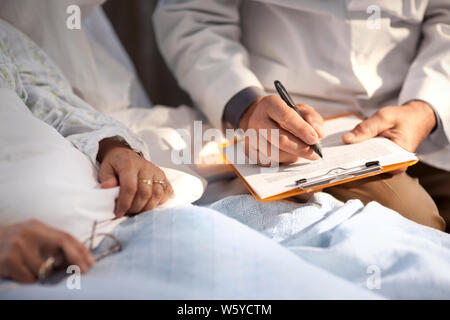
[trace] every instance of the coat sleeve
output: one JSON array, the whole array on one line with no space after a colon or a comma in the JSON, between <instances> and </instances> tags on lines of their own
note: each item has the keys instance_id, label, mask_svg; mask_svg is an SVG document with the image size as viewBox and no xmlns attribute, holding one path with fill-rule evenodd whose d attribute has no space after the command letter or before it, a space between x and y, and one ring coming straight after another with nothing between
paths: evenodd
<instances>
[{"instance_id":1,"label":"coat sleeve","mask_svg":"<svg viewBox=\"0 0 450 320\"><path fill-rule=\"evenodd\" d=\"M402 88L399 99L399 103L403 104L411 100L423 100L432 106L438 118L438 128L431 138L435 144L442 146L446 145L450 139L450 2L447 0L430 0L422 24L422 38L417 55L410 68Z\"/></svg>"},{"instance_id":2,"label":"coat sleeve","mask_svg":"<svg viewBox=\"0 0 450 320\"><path fill-rule=\"evenodd\" d=\"M234 95L248 87L255 87L263 90L261 83L249 68L248 54L245 48L240 42L241 32L239 20L240 16L239 11L241 0L162 0L159 4L154 16L154 26L159 47L167 63L177 79L180 86L189 93L194 102L216 128L222 128L222 118L225 106Z\"/></svg>"}]
</instances>

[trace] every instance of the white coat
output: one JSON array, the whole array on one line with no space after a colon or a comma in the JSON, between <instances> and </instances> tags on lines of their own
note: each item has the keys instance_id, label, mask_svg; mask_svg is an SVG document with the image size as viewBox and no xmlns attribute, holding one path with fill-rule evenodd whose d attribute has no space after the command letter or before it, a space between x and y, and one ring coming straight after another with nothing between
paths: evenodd
<instances>
[{"instance_id":1,"label":"white coat","mask_svg":"<svg viewBox=\"0 0 450 320\"><path fill-rule=\"evenodd\" d=\"M439 128L422 143L418 150L421 160L438 168L450 170L450 26L450 0L166 0L162 0L155 14L154 23L160 50L181 86L190 94L194 102L216 127L221 127L223 110L227 102L239 91L250 86L260 87L268 93L274 92L273 81L277 79L283 82L296 101L312 105L325 116L351 111L359 111L368 116L383 106L403 104L414 99L424 100L432 106L440 119Z\"/></svg>"}]
</instances>

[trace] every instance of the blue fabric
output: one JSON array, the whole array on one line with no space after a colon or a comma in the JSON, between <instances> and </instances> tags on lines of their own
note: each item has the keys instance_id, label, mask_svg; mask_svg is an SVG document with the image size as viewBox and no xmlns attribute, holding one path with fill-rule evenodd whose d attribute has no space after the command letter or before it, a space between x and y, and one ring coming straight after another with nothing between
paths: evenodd
<instances>
[{"instance_id":1,"label":"blue fabric","mask_svg":"<svg viewBox=\"0 0 450 320\"><path fill-rule=\"evenodd\" d=\"M256 87L248 87L243 89L234 95L227 103L224 109L223 118L226 127L235 129L239 128L239 122L242 116L254 101L258 98L267 95L263 89Z\"/></svg>"},{"instance_id":2,"label":"blue fabric","mask_svg":"<svg viewBox=\"0 0 450 320\"><path fill-rule=\"evenodd\" d=\"M228 197L210 206L215 209L265 235L297 255L298 257L353 283L363 288L369 288L386 298L395 299L450 299L450 235L440 231L418 224L373 201L365 206L357 199L342 203L326 193L316 193L308 203L302 204L286 201L262 203L247 195Z\"/></svg>"},{"instance_id":3,"label":"blue fabric","mask_svg":"<svg viewBox=\"0 0 450 320\"><path fill-rule=\"evenodd\" d=\"M161 209L145 213L129 219L116 228L114 234L123 242L123 250L98 262L88 274L81 276L81 290L69 290L66 286L66 279L55 285L20 285L4 280L0 285L0 299L199 299L306 299L323 298L360 299L379 298L375 295L306 262L290 251L274 241L236 221L210 209L192 206L186 206L173 209ZM97 250L103 251L106 244L102 243Z\"/></svg>"},{"instance_id":4,"label":"blue fabric","mask_svg":"<svg viewBox=\"0 0 450 320\"><path fill-rule=\"evenodd\" d=\"M357 199L342 203L326 193L316 193L308 203L301 204L290 201L262 203L247 195L228 197L211 205L211 209L194 206L186 206L173 209L159 209L139 215L122 223L113 233L124 243L123 251L101 261L86 275L81 277L81 290L67 290L65 280L56 285L40 285L22 286L6 281L0 284L0 299L49 298L90 299L94 298L143 299L272 299L345 298L450 299L450 235L415 223L373 201L365 206ZM102 243L97 250L104 251L107 243Z\"/></svg>"}]
</instances>

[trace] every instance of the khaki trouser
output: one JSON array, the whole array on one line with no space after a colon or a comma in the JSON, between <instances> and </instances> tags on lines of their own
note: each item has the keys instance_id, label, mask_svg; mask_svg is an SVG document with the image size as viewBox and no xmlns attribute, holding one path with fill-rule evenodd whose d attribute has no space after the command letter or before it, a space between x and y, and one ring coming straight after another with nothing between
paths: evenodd
<instances>
[{"instance_id":1,"label":"khaki trouser","mask_svg":"<svg viewBox=\"0 0 450 320\"><path fill-rule=\"evenodd\" d=\"M450 172L440 170L421 163L411 166L406 173L394 175L388 174L383 174L369 178L351 182L323 190L342 201L358 198L365 204L371 201L376 201L387 207L392 209L398 212L405 217L418 223L438 229L443 231L446 230L446 222L450 226Z\"/></svg>"}]
</instances>

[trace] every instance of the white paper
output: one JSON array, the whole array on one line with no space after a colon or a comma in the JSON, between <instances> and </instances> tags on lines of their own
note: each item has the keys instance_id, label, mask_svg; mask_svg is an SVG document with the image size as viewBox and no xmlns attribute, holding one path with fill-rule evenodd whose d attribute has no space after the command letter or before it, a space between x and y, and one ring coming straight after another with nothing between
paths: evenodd
<instances>
[{"instance_id":1,"label":"white paper","mask_svg":"<svg viewBox=\"0 0 450 320\"><path fill-rule=\"evenodd\" d=\"M305 178L309 179L327 174L331 170L337 168L349 169L354 167L363 165L367 162L372 161L379 161L381 166L385 166L398 163L415 160L416 158L415 154L408 152L386 138L380 137L373 138L363 142L355 144L344 144L341 137L356 126L362 120L355 116L346 116L326 121L324 127L326 136L320 141L322 147L323 159L312 161L303 159L295 163L277 168L262 168L256 165L249 164L248 158L244 156L244 147L243 142L227 146L224 150L224 152L230 162L234 163L232 155L236 154L235 159L246 158L246 164L234 164L237 170L250 186L262 199L270 197L296 188L295 181Z\"/></svg>"}]
</instances>

